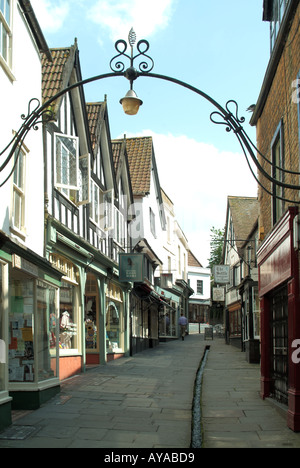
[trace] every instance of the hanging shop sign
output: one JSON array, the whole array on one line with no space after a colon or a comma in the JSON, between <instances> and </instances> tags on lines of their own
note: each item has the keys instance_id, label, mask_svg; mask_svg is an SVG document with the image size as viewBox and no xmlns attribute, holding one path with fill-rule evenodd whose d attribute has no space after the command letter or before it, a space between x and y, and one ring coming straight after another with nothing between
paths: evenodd
<instances>
[{"instance_id":1,"label":"hanging shop sign","mask_svg":"<svg viewBox=\"0 0 300 468\"><path fill-rule=\"evenodd\" d=\"M119 254L119 280L122 282L143 282L145 277L144 272L144 254Z\"/></svg>"},{"instance_id":2,"label":"hanging shop sign","mask_svg":"<svg viewBox=\"0 0 300 468\"><path fill-rule=\"evenodd\" d=\"M228 265L215 265L213 268L213 272L214 280L216 284L230 284L230 266Z\"/></svg>"},{"instance_id":3,"label":"hanging shop sign","mask_svg":"<svg viewBox=\"0 0 300 468\"><path fill-rule=\"evenodd\" d=\"M225 300L225 289L223 288L213 288L213 301L216 302L224 302Z\"/></svg>"}]
</instances>

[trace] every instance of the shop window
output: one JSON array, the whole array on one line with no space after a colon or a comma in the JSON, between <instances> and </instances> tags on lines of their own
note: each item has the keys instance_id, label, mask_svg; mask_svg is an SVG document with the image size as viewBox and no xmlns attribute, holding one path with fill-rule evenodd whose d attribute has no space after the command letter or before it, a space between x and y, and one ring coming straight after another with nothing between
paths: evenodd
<instances>
[{"instance_id":1,"label":"shop window","mask_svg":"<svg viewBox=\"0 0 300 468\"><path fill-rule=\"evenodd\" d=\"M6 352L5 333L5 306L4 302L5 300L4 275L3 266L0 262L0 392L4 391L6 386L5 377Z\"/></svg>"},{"instance_id":2,"label":"shop window","mask_svg":"<svg viewBox=\"0 0 300 468\"><path fill-rule=\"evenodd\" d=\"M48 380L57 376L58 367L57 366L57 316L57 289L42 281L30 279L25 275L13 272L10 289L9 343L9 378L10 382L34 382Z\"/></svg>"},{"instance_id":3,"label":"shop window","mask_svg":"<svg viewBox=\"0 0 300 468\"><path fill-rule=\"evenodd\" d=\"M253 330L254 338L256 339L260 339L260 310L259 297L258 288L256 287L257 288L252 288L252 296L253 316Z\"/></svg>"},{"instance_id":4,"label":"shop window","mask_svg":"<svg viewBox=\"0 0 300 468\"><path fill-rule=\"evenodd\" d=\"M124 324L123 301L122 296L123 298L122 290L117 286L112 283L108 285L106 296L106 343L107 353L124 353Z\"/></svg>"},{"instance_id":5,"label":"shop window","mask_svg":"<svg viewBox=\"0 0 300 468\"><path fill-rule=\"evenodd\" d=\"M230 314L230 335L233 336L240 336L241 334L241 311L239 310L235 310L237 311L231 311Z\"/></svg>"},{"instance_id":6,"label":"shop window","mask_svg":"<svg viewBox=\"0 0 300 468\"><path fill-rule=\"evenodd\" d=\"M150 319L149 328L149 338L157 340L158 338L158 332L159 328L158 319L158 311L157 306L150 308L150 314L149 321Z\"/></svg>"},{"instance_id":7,"label":"shop window","mask_svg":"<svg viewBox=\"0 0 300 468\"><path fill-rule=\"evenodd\" d=\"M79 351L78 326L78 307L77 290L77 286L67 283L69 282L62 281L61 285L60 294L60 310L59 329L60 327L59 336L59 341L60 355L69 354L70 350L75 351Z\"/></svg>"},{"instance_id":8,"label":"shop window","mask_svg":"<svg viewBox=\"0 0 300 468\"><path fill-rule=\"evenodd\" d=\"M99 349L98 334L99 327L98 320L98 299L97 282L96 278L92 275L88 275L86 283L85 298L85 326L86 348L87 352L93 351L97 351Z\"/></svg>"},{"instance_id":9,"label":"shop window","mask_svg":"<svg viewBox=\"0 0 300 468\"><path fill-rule=\"evenodd\" d=\"M37 322L36 327L39 338L37 343L38 361L38 380L41 381L56 377L58 374L58 370L56 365L57 361L57 329L58 325L57 306L57 291L56 289L41 281L37 281Z\"/></svg>"},{"instance_id":10,"label":"shop window","mask_svg":"<svg viewBox=\"0 0 300 468\"><path fill-rule=\"evenodd\" d=\"M34 281L20 274L11 282L11 293L10 314L9 319L10 323L9 330L10 337L9 348L9 378L10 382L35 382L34 329Z\"/></svg>"},{"instance_id":11,"label":"shop window","mask_svg":"<svg viewBox=\"0 0 300 468\"><path fill-rule=\"evenodd\" d=\"M11 27L12 21L12 4L11 0L0 0L0 57L9 68L13 67L12 66L12 25Z\"/></svg>"},{"instance_id":12,"label":"shop window","mask_svg":"<svg viewBox=\"0 0 300 468\"><path fill-rule=\"evenodd\" d=\"M162 337L176 337L177 323L177 321L178 323L176 310L170 309L165 307L164 310L160 310L159 321L159 336ZM171 306L171 307L175 308L176 304L172 301Z\"/></svg>"}]
</instances>

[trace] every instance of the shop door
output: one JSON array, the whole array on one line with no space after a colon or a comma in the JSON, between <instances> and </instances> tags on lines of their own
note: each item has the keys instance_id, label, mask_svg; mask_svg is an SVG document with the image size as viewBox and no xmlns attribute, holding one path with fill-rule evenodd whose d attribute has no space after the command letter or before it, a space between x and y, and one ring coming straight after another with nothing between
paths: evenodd
<instances>
[{"instance_id":1,"label":"shop door","mask_svg":"<svg viewBox=\"0 0 300 468\"><path fill-rule=\"evenodd\" d=\"M284 404L288 404L288 295L287 286L284 287L271 296L271 374L271 378L273 381L273 388L271 392L271 397Z\"/></svg>"}]
</instances>

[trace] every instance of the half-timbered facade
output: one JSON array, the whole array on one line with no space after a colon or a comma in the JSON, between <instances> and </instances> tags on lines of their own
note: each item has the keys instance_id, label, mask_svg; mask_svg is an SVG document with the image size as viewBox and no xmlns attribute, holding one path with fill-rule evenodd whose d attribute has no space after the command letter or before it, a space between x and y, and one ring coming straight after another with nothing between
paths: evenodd
<instances>
[{"instance_id":1,"label":"half-timbered facade","mask_svg":"<svg viewBox=\"0 0 300 468\"><path fill-rule=\"evenodd\" d=\"M64 273L60 295L59 337L60 359L60 378L65 378L83 369L86 364L104 363L109 359L122 356L128 351L128 337L127 318L128 306L126 285L118 283L118 254L127 246L127 216L121 216L119 208L123 198L119 196L119 192L113 160L106 102L86 104L83 89L77 86L73 91L66 93L52 104L53 120L44 124L45 160L46 256L54 266ZM61 49L52 49L53 63L43 62L43 99L47 100L61 90L81 81L81 75L77 42L72 47Z\"/></svg>"}]
</instances>

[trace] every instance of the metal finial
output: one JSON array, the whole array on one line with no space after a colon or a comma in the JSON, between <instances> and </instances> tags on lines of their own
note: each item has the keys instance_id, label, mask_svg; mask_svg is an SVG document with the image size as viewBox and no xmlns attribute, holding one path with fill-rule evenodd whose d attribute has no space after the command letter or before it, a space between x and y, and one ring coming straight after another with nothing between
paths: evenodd
<instances>
[{"instance_id":1,"label":"metal finial","mask_svg":"<svg viewBox=\"0 0 300 468\"><path fill-rule=\"evenodd\" d=\"M133 47L136 42L137 38L136 34L133 28L130 29L132 30L130 30L128 38L130 46Z\"/></svg>"}]
</instances>

